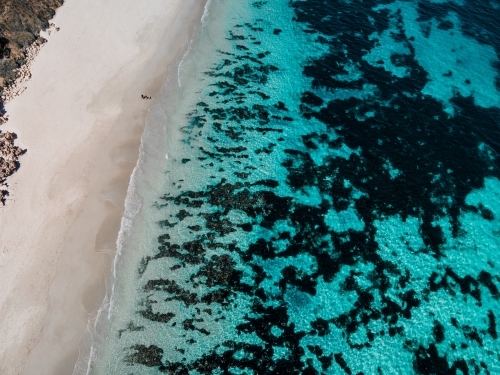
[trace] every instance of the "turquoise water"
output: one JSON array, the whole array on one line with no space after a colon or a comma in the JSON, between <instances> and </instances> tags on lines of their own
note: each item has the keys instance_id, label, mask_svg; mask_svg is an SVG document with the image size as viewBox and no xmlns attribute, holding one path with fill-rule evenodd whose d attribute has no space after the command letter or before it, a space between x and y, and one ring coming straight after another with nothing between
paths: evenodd
<instances>
[{"instance_id":1,"label":"turquoise water","mask_svg":"<svg viewBox=\"0 0 500 375\"><path fill-rule=\"evenodd\" d=\"M201 28L178 72L161 94L149 116L139 163L132 179L120 238L112 297L98 327L90 373L103 374L500 374L500 351L496 322L500 309L500 163L500 79L498 74L500 43L500 3L460 1L223 0L211 2Z\"/></svg>"}]
</instances>

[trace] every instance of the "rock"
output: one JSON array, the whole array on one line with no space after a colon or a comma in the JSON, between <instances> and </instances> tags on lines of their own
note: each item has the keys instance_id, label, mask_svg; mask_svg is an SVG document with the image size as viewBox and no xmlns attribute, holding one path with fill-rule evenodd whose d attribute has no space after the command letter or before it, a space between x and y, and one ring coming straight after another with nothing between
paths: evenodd
<instances>
[{"instance_id":1,"label":"rock","mask_svg":"<svg viewBox=\"0 0 500 375\"><path fill-rule=\"evenodd\" d=\"M0 190L0 202L4 205L5 205L6 199L6 198L9 194L8 191L4 190Z\"/></svg>"},{"instance_id":2,"label":"rock","mask_svg":"<svg viewBox=\"0 0 500 375\"><path fill-rule=\"evenodd\" d=\"M5 112L4 104L24 91L26 87L23 83L31 78L30 68L34 59L47 40L40 35L41 30L47 30L47 35L60 30L53 24L47 22L54 17L56 9L63 4L64 0L0 0L0 126L9 120ZM18 159L25 151L14 145L15 134L8 132L0 133L0 186L7 186L6 180L18 167ZM4 205L8 190L0 190L0 200Z\"/></svg>"},{"instance_id":3,"label":"rock","mask_svg":"<svg viewBox=\"0 0 500 375\"><path fill-rule=\"evenodd\" d=\"M55 10L62 5L64 0L1 0L0 5L0 94L2 96L2 89L14 83L18 76L17 70L27 61L26 55L26 51L33 43L40 43L39 38L40 31L49 28L48 20L54 17Z\"/></svg>"},{"instance_id":4,"label":"rock","mask_svg":"<svg viewBox=\"0 0 500 375\"><path fill-rule=\"evenodd\" d=\"M0 185L6 186L6 178L13 174L17 170L18 160L19 156L23 154L25 150L22 149L14 145L14 143L16 136L14 133L8 132L0 132ZM8 194L8 190L0 190L0 202L5 203L5 199Z\"/></svg>"}]
</instances>

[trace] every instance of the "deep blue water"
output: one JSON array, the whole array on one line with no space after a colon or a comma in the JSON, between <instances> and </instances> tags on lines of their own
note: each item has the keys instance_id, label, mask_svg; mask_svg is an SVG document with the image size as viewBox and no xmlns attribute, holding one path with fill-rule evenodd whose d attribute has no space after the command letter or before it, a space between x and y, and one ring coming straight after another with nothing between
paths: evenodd
<instances>
[{"instance_id":1,"label":"deep blue water","mask_svg":"<svg viewBox=\"0 0 500 375\"><path fill-rule=\"evenodd\" d=\"M121 261L130 272L117 270L117 304L94 372L106 374L486 374L500 374L500 347L497 324L500 313L500 2L462 1L223 0L213 3L200 38L183 66L183 79L176 109L165 121L168 130L164 141L168 156L157 169L148 172L162 193L144 197L138 237Z\"/></svg>"}]
</instances>

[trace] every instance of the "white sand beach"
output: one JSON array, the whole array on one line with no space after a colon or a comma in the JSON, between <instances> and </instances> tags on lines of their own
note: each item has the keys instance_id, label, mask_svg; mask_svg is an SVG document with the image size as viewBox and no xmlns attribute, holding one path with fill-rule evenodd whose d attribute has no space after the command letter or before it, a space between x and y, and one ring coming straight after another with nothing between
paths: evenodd
<instances>
[{"instance_id":1,"label":"white sand beach","mask_svg":"<svg viewBox=\"0 0 500 375\"><path fill-rule=\"evenodd\" d=\"M5 105L10 119L0 130L15 132L18 136L17 145L28 150L20 159L21 168L8 180L10 195L5 206L0 208L0 339L0 374L54 375L71 374L79 354L78 346L85 334L89 317L93 317L101 304L106 291L105 280L110 271L129 178L137 160L141 136L147 112L169 69L175 69L188 47L191 36L203 13L206 0L66 0L52 22L61 29L45 37L49 40L33 63L26 91ZM152 100L142 99L141 95L152 96Z\"/></svg>"}]
</instances>

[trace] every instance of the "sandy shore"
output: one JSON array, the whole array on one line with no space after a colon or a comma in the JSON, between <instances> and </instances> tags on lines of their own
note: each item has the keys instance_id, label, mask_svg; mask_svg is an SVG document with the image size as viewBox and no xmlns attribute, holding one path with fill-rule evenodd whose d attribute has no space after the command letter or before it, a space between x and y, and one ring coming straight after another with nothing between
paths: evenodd
<instances>
[{"instance_id":1,"label":"sandy shore","mask_svg":"<svg viewBox=\"0 0 500 375\"><path fill-rule=\"evenodd\" d=\"M85 334L88 319L94 315L104 298L106 274L110 271L129 178L138 157L138 150L147 112L169 69L176 69L189 44L190 37L202 14L205 0L150 0L146 3L136 0L67 0L53 21L60 30L46 37L49 41L32 64L32 77L22 95L9 102L6 107L10 120L1 130L16 132L19 137L17 144L29 152L20 158L21 169L9 179L10 193L6 206L0 209L0 349L0 373L4 375L16 374L43 375L71 374L78 356L78 346ZM153 100L141 100L141 95L153 96Z\"/></svg>"}]
</instances>

